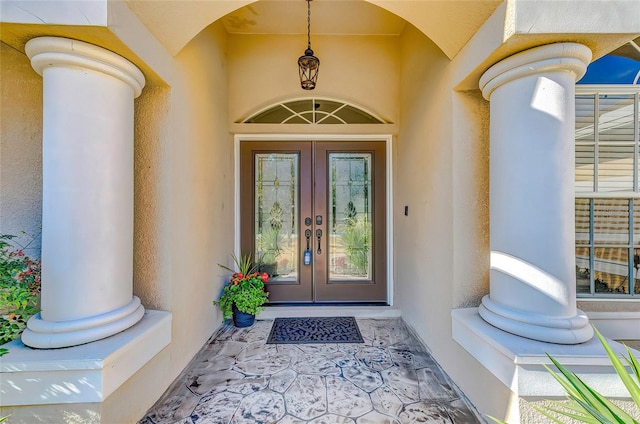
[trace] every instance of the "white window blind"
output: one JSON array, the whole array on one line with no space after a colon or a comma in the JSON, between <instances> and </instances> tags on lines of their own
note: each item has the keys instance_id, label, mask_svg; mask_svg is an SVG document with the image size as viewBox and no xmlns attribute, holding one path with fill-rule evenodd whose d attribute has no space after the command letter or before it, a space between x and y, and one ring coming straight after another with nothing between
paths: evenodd
<instances>
[{"instance_id":1,"label":"white window blind","mask_svg":"<svg viewBox=\"0 0 640 424\"><path fill-rule=\"evenodd\" d=\"M640 265L640 228L639 155L639 102L640 88L631 86L578 86L576 90L575 161L575 215L577 292L579 297L626 297L640 296L640 283L638 272Z\"/></svg>"}]
</instances>

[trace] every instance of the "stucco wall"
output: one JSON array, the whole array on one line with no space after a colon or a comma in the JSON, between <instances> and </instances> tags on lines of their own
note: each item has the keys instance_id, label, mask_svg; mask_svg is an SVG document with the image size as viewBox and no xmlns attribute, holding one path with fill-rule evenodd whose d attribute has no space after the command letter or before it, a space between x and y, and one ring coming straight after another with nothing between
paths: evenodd
<instances>
[{"instance_id":1,"label":"stucco wall","mask_svg":"<svg viewBox=\"0 0 640 424\"><path fill-rule=\"evenodd\" d=\"M212 302L219 294L225 275L217 264L228 263L234 247L233 138L227 131L227 35L221 25L213 24L195 38L174 58L175 71L168 87L148 86L136 105L136 216L134 294L139 295L146 307L172 311L172 342L103 403L99 411L103 422L136 422L161 395L221 323L221 315Z\"/></svg>"},{"instance_id":2,"label":"stucco wall","mask_svg":"<svg viewBox=\"0 0 640 424\"><path fill-rule=\"evenodd\" d=\"M398 36L312 36L312 47L320 62L320 67L317 85L313 91L305 91L301 89L298 75L297 60L306 47L306 36L281 35L229 35L229 92L234 94L229 97L229 120L234 122L278 101L293 98L317 96L349 101L372 111L388 121L398 122L399 89L398 80L399 63Z\"/></svg>"},{"instance_id":3,"label":"stucco wall","mask_svg":"<svg viewBox=\"0 0 640 424\"><path fill-rule=\"evenodd\" d=\"M397 216L394 228L396 285L395 300L407 322L414 327L426 342L448 339L448 315L451 309L452 287L452 175L451 116L451 93L442 85L449 61L429 40L413 28L408 28L402 37L401 108L402 118L397 146L397 170L394 184L396 211L408 205L408 216L403 215ZM440 346L434 346L437 354Z\"/></svg>"},{"instance_id":4,"label":"stucco wall","mask_svg":"<svg viewBox=\"0 0 640 424\"><path fill-rule=\"evenodd\" d=\"M171 310L173 314L173 346L182 358L176 358L175 367L184 366L222 321L219 310L211 304L217 298L225 275L217 264L229 263L234 247L234 216L233 139L227 130L227 82L226 33L221 25L213 25L199 35L186 46L176 58L178 76L171 98L172 134L169 154L171 191L165 194L170 198L170 227L165 229L171 257Z\"/></svg>"},{"instance_id":5,"label":"stucco wall","mask_svg":"<svg viewBox=\"0 0 640 424\"><path fill-rule=\"evenodd\" d=\"M475 92L455 92L452 83L455 66L427 38L412 27L408 27L403 34L401 54L401 123L398 137L395 187L395 209L399 211L409 205L409 216L397 215L394 229L395 253L396 306L401 309L403 318L427 345L436 359L478 408L480 412L504 417L510 402L510 391L451 338L451 310L456 307L477 306L482 295L488 293L488 177L488 104Z\"/></svg>"},{"instance_id":6,"label":"stucco wall","mask_svg":"<svg viewBox=\"0 0 640 424\"><path fill-rule=\"evenodd\" d=\"M8 234L20 236L14 240L16 245L29 246L25 251L29 257L40 257L40 237L42 201L42 79L32 68L26 55L0 42L0 121L0 234Z\"/></svg>"},{"instance_id":7,"label":"stucco wall","mask_svg":"<svg viewBox=\"0 0 640 424\"><path fill-rule=\"evenodd\" d=\"M170 225L170 197L166 195L170 190L170 129L169 120L171 89L165 85L147 84L143 94L135 100L134 175L134 265L133 270L134 292L148 309L170 310L171 305L170 300L171 280L168 272L171 268L169 258L171 241L167 229Z\"/></svg>"}]
</instances>

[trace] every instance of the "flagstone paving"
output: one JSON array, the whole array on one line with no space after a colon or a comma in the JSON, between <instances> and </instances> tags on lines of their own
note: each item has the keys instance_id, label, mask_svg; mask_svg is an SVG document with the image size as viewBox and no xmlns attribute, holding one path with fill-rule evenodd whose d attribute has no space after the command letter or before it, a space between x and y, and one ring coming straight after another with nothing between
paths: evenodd
<instances>
[{"instance_id":1,"label":"flagstone paving","mask_svg":"<svg viewBox=\"0 0 640 424\"><path fill-rule=\"evenodd\" d=\"M266 344L273 320L258 320L252 327L240 329L226 324L211 338L161 398L138 423L140 424L239 424L243 423L312 424L329 424L482 423L475 411L427 351L407 329L401 319L358 319L357 322L365 342L358 344Z\"/></svg>"}]
</instances>

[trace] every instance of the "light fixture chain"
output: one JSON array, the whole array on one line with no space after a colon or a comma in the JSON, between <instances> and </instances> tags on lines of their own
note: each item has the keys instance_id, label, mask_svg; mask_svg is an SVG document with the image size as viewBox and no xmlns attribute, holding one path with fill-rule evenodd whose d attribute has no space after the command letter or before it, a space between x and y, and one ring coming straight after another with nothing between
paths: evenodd
<instances>
[{"instance_id":1,"label":"light fixture chain","mask_svg":"<svg viewBox=\"0 0 640 424\"><path fill-rule=\"evenodd\" d=\"M312 0L307 0L307 48L302 56L299 57L298 61L298 65L301 87L305 90L313 90L316 84L320 62L318 58L314 54L313 50L311 48L310 28L311 22L311 16L310 3Z\"/></svg>"},{"instance_id":2,"label":"light fixture chain","mask_svg":"<svg viewBox=\"0 0 640 424\"><path fill-rule=\"evenodd\" d=\"M308 31L308 49L311 49L310 36L310 1L312 0L307 0L308 6L308 23L307 27Z\"/></svg>"}]
</instances>

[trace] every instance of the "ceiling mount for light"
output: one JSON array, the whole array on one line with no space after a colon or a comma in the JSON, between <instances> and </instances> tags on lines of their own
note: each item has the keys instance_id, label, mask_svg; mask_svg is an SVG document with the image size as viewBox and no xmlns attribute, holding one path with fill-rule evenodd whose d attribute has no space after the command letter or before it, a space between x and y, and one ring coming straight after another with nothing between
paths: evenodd
<instances>
[{"instance_id":1,"label":"ceiling mount for light","mask_svg":"<svg viewBox=\"0 0 640 424\"><path fill-rule=\"evenodd\" d=\"M299 72L301 87L305 90L313 90L316 84L320 62L318 58L314 54L313 50L311 49L310 34L310 0L306 0L308 4L308 15L307 24L308 46L303 55L298 60Z\"/></svg>"}]
</instances>

